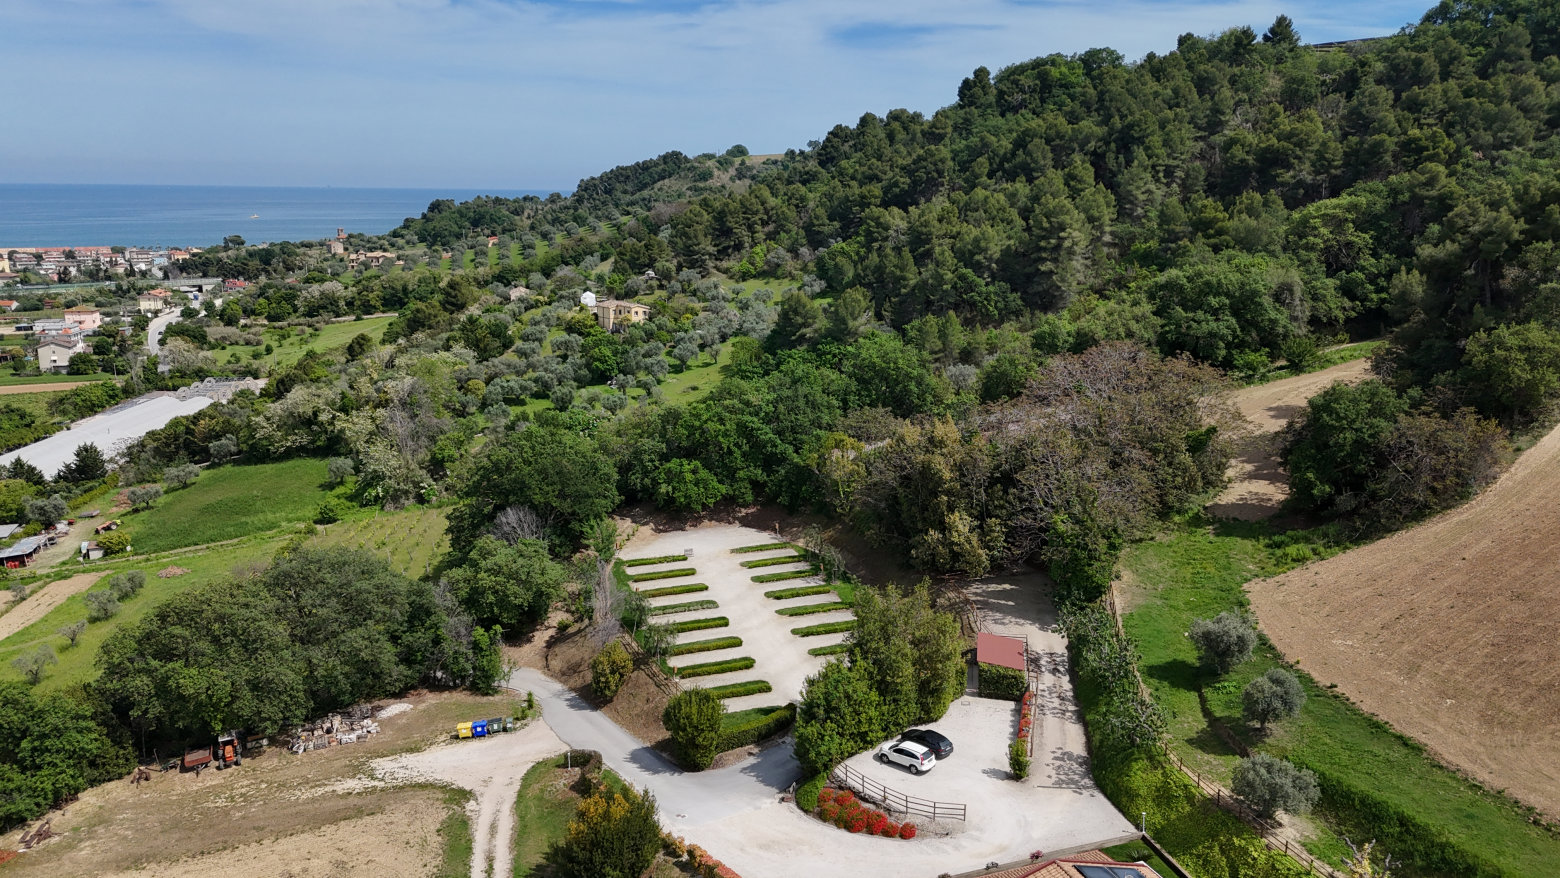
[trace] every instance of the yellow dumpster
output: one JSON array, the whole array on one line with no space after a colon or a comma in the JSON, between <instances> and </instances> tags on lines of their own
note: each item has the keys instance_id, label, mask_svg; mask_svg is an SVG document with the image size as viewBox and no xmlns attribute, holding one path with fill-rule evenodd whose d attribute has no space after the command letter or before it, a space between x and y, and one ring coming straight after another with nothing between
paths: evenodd
<instances>
[{"instance_id":1,"label":"yellow dumpster","mask_svg":"<svg viewBox=\"0 0 1560 878\"><path fill-rule=\"evenodd\" d=\"M464 722L457 725L457 737L464 739L473 737L473 724L470 722Z\"/></svg>"}]
</instances>

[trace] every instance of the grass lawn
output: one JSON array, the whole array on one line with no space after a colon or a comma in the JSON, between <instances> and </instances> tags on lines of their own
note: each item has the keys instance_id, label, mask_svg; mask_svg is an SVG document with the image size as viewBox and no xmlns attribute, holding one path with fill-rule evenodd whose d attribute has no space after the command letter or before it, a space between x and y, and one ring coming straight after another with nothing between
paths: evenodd
<instances>
[{"instance_id":1,"label":"grass lawn","mask_svg":"<svg viewBox=\"0 0 1560 878\"><path fill-rule=\"evenodd\" d=\"M34 651L39 643L49 643L57 652L59 663L47 669L39 687L48 692L93 679L98 675L93 661L102 642L119 626L138 621L163 602L189 588L228 578L236 569L269 562L285 539L279 535L214 548L203 552L135 558L106 564L101 562L82 568L67 566L57 569L62 575L101 571L107 576L131 570L142 570L148 575L143 591L121 603L122 610L110 620L89 624L74 648L66 648L66 641L56 633L60 627L88 618L83 595L72 596L37 622L0 642L0 680L21 679L10 662L22 653ZM166 579L156 577L157 572L175 564L191 572Z\"/></svg>"},{"instance_id":2,"label":"grass lawn","mask_svg":"<svg viewBox=\"0 0 1560 878\"><path fill-rule=\"evenodd\" d=\"M299 361L307 350L323 352L343 347L361 332L378 341L394 317L377 317L338 323L328 323L316 330L308 330L302 335L298 335L298 328L269 328L262 331L264 342L273 345L272 354L263 354L264 346L232 345L211 352L219 362L225 362L236 352L242 363L251 362L254 352L262 352L258 362L270 366L287 366Z\"/></svg>"},{"instance_id":3,"label":"grass lawn","mask_svg":"<svg viewBox=\"0 0 1560 878\"><path fill-rule=\"evenodd\" d=\"M117 380L116 376L109 373L100 372L86 375L45 374L40 376L22 377L11 375L0 378L0 386L17 386L37 384L74 383L108 380Z\"/></svg>"},{"instance_id":4,"label":"grass lawn","mask_svg":"<svg viewBox=\"0 0 1560 878\"><path fill-rule=\"evenodd\" d=\"M327 477L324 459L296 459L277 463L209 468L190 487L170 492L151 509L123 515L124 526L132 533L134 551L143 554L234 539L313 520L320 504L332 493L324 487Z\"/></svg>"},{"instance_id":5,"label":"grass lawn","mask_svg":"<svg viewBox=\"0 0 1560 878\"><path fill-rule=\"evenodd\" d=\"M342 521L326 526L323 533L313 539L310 545L327 546L346 546L365 549L386 559L393 568L412 578L421 578L448 549L446 510L426 507L413 507L392 513L376 509L357 512Z\"/></svg>"},{"instance_id":6,"label":"grass lawn","mask_svg":"<svg viewBox=\"0 0 1560 878\"><path fill-rule=\"evenodd\" d=\"M1252 658L1221 681L1205 680L1186 634L1193 620L1248 606L1241 584L1255 577L1272 575L1335 550L1307 542L1308 533L1278 534L1263 524L1223 523L1211 526L1198 518L1157 540L1132 546L1123 556L1122 566L1129 573L1131 605L1123 624L1140 649L1142 676L1168 717L1170 744L1185 762L1227 785L1238 755L1214 732L1199 703L1198 688L1202 683L1210 713L1252 748L1316 767L1418 818L1465 849L1520 875L1537 874L1560 859L1560 840L1528 822L1526 813L1513 803L1458 776L1424 753L1420 745L1366 714L1301 672L1309 699L1299 717L1276 724L1267 739L1258 740L1241 721L1240 690L1251 680L1284 661L1265 639ZM1329 825L1310 845L1314 853L1336 863L1346 851L1338 833L1360 840L1385 828ZM1398 860L1410 852L1387 849Z\"/></svg>"},{"instance_id":7,"label":"grass lawn","mask_svg":"<svg viewBox=\"0 0 1560 878\"><path fill-rule=\"evenodd\" d=\"M443 844L443 860L434 878L465 878L469 877L474 848L474 839L469 817L466 810L466 803L472 798L471 794L463 790L449 789L446 794L446 802L451 809L441 824L438 831Z\"/></svg>"},{"instance_id":8,"label":"grass lawn","mask_svg":"<svg viewBox=\"0 0 1560 878\"><path fill-rule=\"evenodd\" d=\"M1167 864L1141 841L1137 841L1109 847L1101 848L1102 852L1120 862L1144 862L1162 876L1168 876L1173 874Z\"/></svg>"}]
</instances>

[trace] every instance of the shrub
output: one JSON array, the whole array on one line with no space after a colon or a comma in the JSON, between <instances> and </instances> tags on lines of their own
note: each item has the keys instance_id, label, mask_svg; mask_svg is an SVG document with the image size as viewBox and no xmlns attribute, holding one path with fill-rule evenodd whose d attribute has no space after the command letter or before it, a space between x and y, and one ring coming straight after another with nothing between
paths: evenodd
<instances>
[{"instance_id":1,"label":"shrub","mask_svg":"<svg viewBox=\"0 0 1560 878\"><path fill-rule=\"evenodd\" d=\"M900 828L899 838L907 840L915 838L917 831L916 825L912 823L903 823Z\"/></svg>"},{"instance_id":2,"label":"shrub","mask_svg":"<svg viewBox=\"0 0 1560 878\"><path fill-rule=\"evenodd\" d=\"M717 696L706 689L690 689L680 692L671 698L663 712L663 723L669 732L680 762L690 770L699 771L709 767L715 756L720 751L721 723L725 710Z\"/></svg>"},{"instance_id":3,"label":"shrub","mask_svg":"<svg viewBox=\"0 0 1560 878\"><path fill-rule=\"evenodd\" d=\"M739 637L730 636L678 644L670 650L669 655L675 656L728 648L740 647L743 642Z\"/></svg>"},{"instance_id":4,"label":"shrub","mask_svg":"<svg viewBox=\"0 0 1560 878\"><path fill-rule=\"evenodd\" d=\"M725 627L729 626L729 619L725 617L709 617L707 618L695 619L676 622L668 626L674 633L678 634L693 631Z\"/></svg>"},{"instance_id":5,"label":"shrub","mask_svg":"<svg viewBox=\"0 0 1560 878\"><path fill-rule=\"evenodd\" d=\"M775 542L735 548L730 552L739 554L782 549L789 548L797 548L794 544L787 542Z\"/></svg>"},{"instance_id":6,"label":"shrub","mask_svg":"<svg viewBox=\"0 0 1560 878\"><path fill-rule=\"evenodd\" d=\"M351 504L341 498L331 497L323 501L317 508L316 515L314 521L318 524L332 524L340 521L351 508Z\"/></svg>"},{"instance_id":7,"label":"shrub","mask_svg":"<svg viewBox=\"0 0 1560 878\"><path fill-rule=\"evenodd\" d=\"M825 646L815 647L808 650L808 654L812 656L826 656L846 653L849 649L849 644L844 642Z\"/></svg>"},{"instance_id":8,"label":"shrub","mask_svg":"<svg viewBox=\"0 0 1560 878\"><path fill-rule=\"evenodd\" d=\"M802 810L810 812L821 805L833 802L835 790L826 786L827 776L823 774L818 774L811 777L798 786L796 796L796 803Z\"/></svg>"},{"instance_id":9,"label":"shrub","mask_svg":"<svg viewBox=\"0 0 1560 878\"><path fill-rule=\"evenodd\" d=\"M872 746L883 739L890 731L881 697L873 685L868 670L836 660L825 664L816 675L808 678L802 693L795 729L795 753L804 770L811 774L823 773L851 756Z\"/></svg>"},{"instance_id":10,"label":"shrub","mask_svg":"<svg viewBox=\"0 0 1560 878\"><path fill-rule=\"evenodd\" d=\"M819 584L815 585L802 586L769 591L763 593L766 598L778 600L785 600L800 597L812 596L830 592L834 589L830 585Z\"/></svg>"},{"instance_id":11,"label":"shrub","mask_svg":"<svg viewBox=\"0 0 1560 878\"><path fill-rule=\"evenodd\" d=\"M677 568L677 569L632 575L629 578L631 582L637 582L648 581L692 575L697 573L696 568Z\"/></svg>"},{"instance_id":12,"label":"shrub","mask_svg":"<svg viewBox=\"0 0 1560 878\"><path fill-rule=\"evenodd\" d=\"M615 640L606 645L591 661L592 689L599 696L607 700L614 698L633 669L633 661L621 643Z\"/></svg>"},{"instance_id":13,"label":"shrub","mask_svg":"<svg viewBox=\"0 0 1560 878\"><path fill-rule=\"evenodd\" d=\"M83 598L88 610L88 621L93 622L104 621L116 615L120 610L120 604L111 591L105 590L98 590L86 593Z\"/></svg>"},{"instance_id":14,"label":"shrub","mask_svg":"<svg viewBox=\"0 0 1560 878\"><path fill-rule=\"evenodd\" d=\"M1226 611L1211 619L1198 619L1193 622L1188 635L1198 650L1203 666L1219 675L1227 673L1250 656L1256 642L1256 631L1243 616L1237 613Z\"/></svg>"},{"instance_id":15,"label":"shrub","mask_svg":"<svg viewBox=\"0 0 1560 878\"><path fill-rule=\"evenodd\" d=\"M131 548L131 536L128 531L121 529L101 534L97 539L98 546L109 556L125 553Z\"/></svg>"},{"instance_id":16,"label":"shrub","mask_svg":"<svg viewBox=\"0 0 1560 878\"><path fill-rule=\"evenodd\" d=\"M676 669L676 675L680 678L686 678L718 674L747 669L753 667L756 660L748 656L726 660L689 665Z\"/></svg>"},{"instance_id":17,"label":"shrub","mask_svg":"<svg viewBox=\"0 0 1560 878\"><path fill-rule=\"evenodd\" d=\"M1261 816L1272 818L1280 811L1301 813L1309 809L1317 800L1319 793L1315 774L1307 769L1298 768L1288 761L1265 754L1258 754L1238 762L1233 774L1232 792Z\"/></svg>"},{"instance_id":18,"label":"shrub","mask_svg":"<svg viewBox=\"0 0 1560 878\"><path fill-rule=\"evenodd\" d=\"M849 609L851 605L841 601L780 608L776 610L777 614L784 616L798 616L825 613L843 609Z\"/></svg>"},{"instance_id":19,"label":"shrub","mask_svg":"<svg viewBox=\"0 0 1560 878\"><path fill-rule=\"evenodd\" d=\"M780 572L760 575L752 577L752 581L756 583L764 583L817 576L820 571L816 566L810 566L801 570Z\"/></svg>"},{"instance_id":20,"label":"shrub","mask_svg":"<svg viewBox=\"0 0 1560 878\"><path fill-rule=\"evenodd\" d=\"M807 560L807 556L800 554L785 556L779 556L770 558L756 559L740 562L740 566L746 568L758 568L803 562Z\"/></svg>"},{"instance_id":21,"label":"shrub","mask_svg":"<svg viewBox=\"0 0 1560 878\"><path fill-rule=\"evenodd\" d=\"M636 876L648 869L661 847L661 836L654 798L647 792L641 793L630 790L620 793L600 790L580 802L563 838L548 850L546 860L562 875L571 878L593 878L612 875Z\"/></svg>"},{"instance_id":22,"label":"shrub","mask_svg":"<svg viewBox=\"0 0 1560 878\"><path fill-rule=\"evenodd\" d=\"M1247 722L1257 722L1265 732L1270 721L1294 716L1298 714L1305 703L1306 695L1299 681L1292 673L1280 668L1272 668L1262 676L1252 680L1242 691L1243 717Z\"/></svg>"},{"instance_id":23,"label":"shrub","mask_svg":"<svg viewBox=\"0 0 1560 878\"><path fill-rule=\"evenodd\" d=\"M857 624L856 620L852 619L809 626L804 626L791 629L793 635L801 637L808 637L849 631L855 628Z\"/></svg>"},{"instance_id":24,"label":"shrub","mask_svg":"<svg viewBox=\"0 0 1560 878\"><path fill-rule=\"evenodd\" d=\"M711 693L721 699L738 697L755 694L766 693L772 691L772 685L766 681L759 680L728 684L708 688L704 690Z\"/></svg>"},{"instance_id":25,"label":"shrub","mask_svg":"<svg viewBox=\"0 0 1560 878\"><path fill-rule=\"evenodd\" d=\"M687 554L674 554L647 558L633 559L626 559L622 562L624 567L631 567L651 565L660 563L679 562L687 560Z\"/></svg>"},{"instance_id":26,"label":"shrub","mask_svg":"<svg viewBox=\"0 0 1560 878\"><path fill-rule=\"evenodd\" d=\"M983 663L978 665L979 683L978 693L980 697L1020 701L1028 687L1027 676L1020 670Z\"/></svg>"},{"instance_id":27,"label":"shrub","mask_svg":"<svg viewBox=\"0 0 1560 878\"><path fill-rule=\"evenodd\" d=\"M720 746L722 752L762 741L784 730L794 722L795 712L795 705L787 705L741 725L723 729Z\"/></svg>"},{"instance_id":28,"label":"shrub","mask_svg":"<svg viewBox=\"0 0 1560 878\"><path fill-rule=\"evenodd\" d=\"M694 583L685 585L669 586L641 590L637 593L646 599L700 592L709 590L708 584Z\"/></svg>"},{"instance_id":29,"label":"shrub","mask_svg":"<svg viewBox=\"0 0 1560 878\"><path fill-rule=\"evenodd\" d=\"M107 585L109 591L116 600L122 601L134 596L144 587L146 577L144 572L137 570L116 575L110 579Z\"/></svg>"},{"instance_id":30,"label":"shrub","mask_svg":"<svg viewBox=\"0 0 1560 878\"><path fill-rule=\"evenodd\" d=\"M648 615L653 616L718 608L719 604L714 600L707 599L656 606L648 608Z\"/></svg>"},{"instance_id":31,"label":"shrub","mask_svg":"<svg viewBox=\"0 0 1560 878\"><path fill-rule=\"evenodd\" d=\"M1021 740L1015 740L1010 745L1008 754L1010 770L1015 780L1024 780L1029 774L1030 762L1025 741Z\"/></svg>"}]
</instances>

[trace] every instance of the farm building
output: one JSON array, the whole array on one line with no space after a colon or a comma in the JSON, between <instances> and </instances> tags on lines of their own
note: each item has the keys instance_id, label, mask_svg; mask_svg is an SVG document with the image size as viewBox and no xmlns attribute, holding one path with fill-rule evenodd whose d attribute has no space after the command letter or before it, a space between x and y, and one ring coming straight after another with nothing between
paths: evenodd
<instances>
[{"instance_id":1,"label":"farm building","mask_svg":"<svg viewBox=\"0 0 1560 878\"><path fill-rule=\"evenodd\" d=\"M13 546L0 550L0 560L7 569L15 569L29 566L36 558L44 543L42 537L28 537L19 541Z\"/></svg>"}]
</instances>

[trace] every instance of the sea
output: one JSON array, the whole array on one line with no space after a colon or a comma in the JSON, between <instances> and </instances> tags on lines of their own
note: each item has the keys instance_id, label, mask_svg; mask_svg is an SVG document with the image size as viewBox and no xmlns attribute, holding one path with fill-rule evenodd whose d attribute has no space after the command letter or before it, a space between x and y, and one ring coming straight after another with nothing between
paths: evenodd
<instances>
[{"instance_id":1,"label":"sea","mask_svg":"<svg viewBox=\"0 0 1560 878\"><path fill-rule=\"evenodd\" d=\"M203 247L221 243L226 236L239 235L248 243L313 240L334 237L338 228L372 235L383 234L400 225L406 218L418 216L436 199L468 200L480 195L545 197L552 190L347 188L60 184L0 184L0 252L7 248L64 246Z\"/></svg>"}]
</instances>

